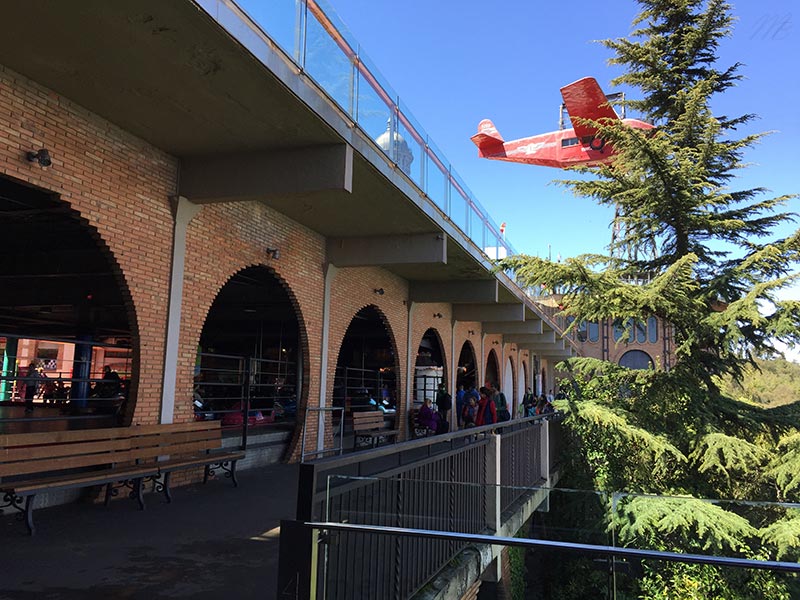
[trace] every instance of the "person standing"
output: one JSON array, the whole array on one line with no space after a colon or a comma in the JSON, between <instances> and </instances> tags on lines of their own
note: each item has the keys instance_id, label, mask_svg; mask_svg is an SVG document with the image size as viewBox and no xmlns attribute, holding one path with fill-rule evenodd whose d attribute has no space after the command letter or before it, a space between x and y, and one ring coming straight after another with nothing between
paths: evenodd
<instances>
[{"instance_id":1,"label":"person standing","mask_svg":"<svg viewBox=\"0 0 800 600\"><path fill-rule=\"evenodd\" d=\"M475 422L477 426L492 424L497 423L497 414L494 402L490 398L491 390L483 386L480 391L480 399L478 403L478 409Z\"/></svg>"},{"instance_id":2,"label":"person standing","mask_svg":"<svg viewBox=\"0 0 800 600\"><path fill-rule=\"evenodd\" d=\"M463 424L463 416L464 408L466 404L466 392L463 385L459 385L458 387L456 399L457 422L459 429Z\"/></svg>"},{"instance_id":3,"label":"person standing","mask_svg":"<svg viewBox=\"0 0 800 600\"><path fill-rule=\"evenodd\" d=\"M448 414L452 407L452 396L448 393L444 383L439 383L436 399L436 403L441 422L445 423L449 423L448 418Z\"/></svg>"},{"instance_id":4,"label":"person standing","mask_svg":"<svg viewBox=\"0 0 800 600\"><path fill-rule=\"evenodd\" d=\"M24 378L25 382L24 396L25 404L25 414L31 414L34 409L34 399L38 390L38 387L42 377L37 369L35 361L31 361L28 367Z\"/></svg>"}]
</instances>

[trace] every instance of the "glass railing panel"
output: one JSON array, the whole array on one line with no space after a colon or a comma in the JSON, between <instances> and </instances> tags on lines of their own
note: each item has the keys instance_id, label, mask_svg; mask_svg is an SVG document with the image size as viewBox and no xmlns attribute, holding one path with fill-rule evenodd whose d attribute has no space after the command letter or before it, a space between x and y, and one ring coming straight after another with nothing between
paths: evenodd
<instances>
[{"instance_id":1,"label":"glass railing panel","mask_svg":"<svg viewBox=\"0 0 800 600\"><path fill-rule=\"evenodd\" d=\"M308 6L309 13L313 14L324 15L324 18L337 33L337 34L350 48L355 50L359 43L338 15L329 1L325 0L297 0L304 1Z\"/></svg>"},{"instance_id":2,"label":"glass railing panel","mask_svg":"<svg viewBox=\"0 0 800 600\"><path fill-rule=\"evenodd\" d=\"M405 142L410 153L411 161L406 173L420 189L424 189L425 147L425 140L426 136L422 127L402 100L399 100L398 131L401 137ZM403 156L399 154L395 159L400 165ZM404 148L400 145L397 150L403 152Z\"/></svg>"},{"instance_id":3,"label":"glass railing panel","mask_svg":"<svg viewBox=\"0 0 800 600\"><path fill-rule=\"evenodd\" d=\"M469 216L469 237L478 247L485 251L485 236L484 215L479 212L477 206L471 203L468 210Z\"/></svg>"},{"instance_id":4,"label":"glass railing panel","mask_svg":"<svg viewBox=\"0 0 800 600\"><path fill-rule=\"evenodd\" d=\"M448 181L450 211L449 215L452 221L460 230L466 234L468 233L469 213L470 211L467 199L454 186L450 185Z\"/></svg>"},{"instance_id":5,"label":"glass railing panel","mask_svg":"<svg viewBox=\"0 0 800 600\"><path fill-rule=\"evenodd\" d=\"M357 77L356 120L359 126L371 140L376 141L384 134L388 136L390 121L394 112L389 99L383 95L372 78L363 66L357 70Z\"/></svg>"},{"instance_id":6,"label":"glass railing panel","mask_svg":"<svg viewBox=\"0 0 800 600\"><path fill-rule=\"evenodd\" d=\"M263 2L259 0L238 0L236 3L284 52L297 61L299 57L300 24L305 10L304 2L300 0L272 0L268 2ZM242 25L238 16L220 1L216 3L219 7L218 21L227 29L256 56L264 62L267 58L267 47L261 35Z\"/></svg>"},{"instance_id":7,"label":"glass railing panel","mask_svg":"<svg viewBox=\"0 0 800 600\"><path fill-rule=\"evenodd\" d=\"M785 572L775 569L748 568L744 566L726 566L703 564L693 564L652 559L614 559L613 585L617 598L681 598L747 600L795 600L800 598L800 578L797 573Z\"/></svg>"},{"instance_id":8,"label":"glass railing panel","mask_svg":"<svg viewBox=\"0 0 800 600\"><path fill-rule=\"evenodd\" d=\"M447 196L449 167L442 154L431 140L427 139L427 151L424 158L425 162L425 183L423 190L436 205L453 219L452 210L447 203ZM460 213L463 215L463 205Z\"/></svg>"},{"instance_id":9,"label":"glass railing panel","mask_svg":"<svg viewBox=\"0 0 800 600\"><path fill-rule=\"evenodd\" d=\"M800 559L800 505L768 502L755 502L671 496L662 496L616 493L613 504L613 521L615 541L620 546L719 556L768 560L783 560L788 556L795 560ZM792 532L797 542L788 545Z\"/></svg>"},{"instance_id":10,"label":"glass railing panel","mask_svg":"<svg viewBox=\"0 0 800 600\"><path fill-rule=\"evenodd\" d=\"M335 40L315 16L309 10L306 22L305 53L303 64L306 73L324 89L330 98L334 100L344 111L353 117L355 106L355 70L353 60L355 51L348 46L346 40L342 39Z\"/></svg>"}]
</instances>

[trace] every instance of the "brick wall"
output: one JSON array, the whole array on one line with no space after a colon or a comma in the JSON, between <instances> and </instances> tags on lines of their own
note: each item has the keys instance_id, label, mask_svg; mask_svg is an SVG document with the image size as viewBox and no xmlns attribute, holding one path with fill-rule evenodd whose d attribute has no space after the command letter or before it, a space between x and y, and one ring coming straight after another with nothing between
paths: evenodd
<instances>
[{"instance_id":1,"label":"brick wall","mask_svg":"<svg viewBox=\"0 0 800 600\"><path fill-rule=\"evenodd\" d=\"M0 65L0 173L57 194L72 207L99 236L113 259L118 281L126 289L134 346L132 397L138 398L132 418L134 423L153 423L158 421L161 390L172 237L172 219L168 199L176 190L177 163L174 158L55 93ZM43 147L50 151L53 165L45 169L25 159L26 152Z\"/></svg>"},{"instance_id":2,"label":"brick wall","mask_svg":"<svg viewBox=\"0 0 800 600\"><path fill-rule=\"evenodd\" d=\"M289 297L299 324L303 380L302 397L298 399L298 421L301 425L306 406L318 406L322 325L324 238L259 202L239 202L204 206L190 223L187 232L183 306L177 374L175 417L178 422L191 418L193 375L197 347L206 317L216 296L228 280L239 271L250 266L261 265L279 280ZM280 248L280 259L267 258L265 247ZM298 454L299 428L292 443L291 455ZM317 419L309 419L309 431L316 436Z\"/></svg>"}]
</instances>

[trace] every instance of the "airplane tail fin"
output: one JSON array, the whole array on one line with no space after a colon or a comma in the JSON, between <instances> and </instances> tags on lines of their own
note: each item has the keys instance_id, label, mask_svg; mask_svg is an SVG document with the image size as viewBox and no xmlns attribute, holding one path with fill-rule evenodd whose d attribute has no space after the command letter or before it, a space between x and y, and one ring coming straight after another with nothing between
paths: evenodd
<instances>
[{"instance_id":1,"label":"airplane tail fin","mask_svg":"<svg viewBox=\"0 0 800 600\"><path fill-rule=\"evenodd\" d=\"M495 154L503 148L504 140L497 130L492 121L488 119L483 119L478 126L478 133L474 135L470 138L478 148L481 157L491 154Z\"/></svg>"},{"instance_id":2,"label":"airplane tail fin","mask_svg":"<svg viewBox=\"0 0 800 600\"><path fill-rule=\"evenodd\" d=\"M601 119L619 120L619 117L613 108L608 103L606 96L595 79L591 77L586 77L561 88L562 98L572 121L574 130L579 138L596 136L597 130L587 125L576 123L575 117L597 121Z\"/></svg>"}]
</instances>

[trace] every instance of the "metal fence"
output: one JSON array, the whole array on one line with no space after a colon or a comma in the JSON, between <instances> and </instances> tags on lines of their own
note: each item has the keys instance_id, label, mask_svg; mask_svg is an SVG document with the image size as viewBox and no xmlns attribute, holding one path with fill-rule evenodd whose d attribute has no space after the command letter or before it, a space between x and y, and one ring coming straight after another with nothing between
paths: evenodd
<instances>
[{"instance_id":1,"label":"metal fence","mask_svg":"<svg viewBox=\"0 0 800 600\"><path fill-rule=\"evenodd\" d=\"M321 520L387 527L416 528L478 534L494 533L498 528L496 517L498 486L537 486L542 484L542 446L547 447L547 426L543 426L544 417L534 417L396 444L370 451L323 459L301 465L297 521ZM320 582L316 598L408 598L417 592L462 550L465 544L457 540L375 536L340 532L331 541L323 537L316 549L322 556L314 573L299 574L297 560L290 562L284 555L302 546L282 524L280 590L297 589L298 583L308 577ZM502 505L505 509L529 491L521 487L508 496L501 490Z\"/></svg>"}]
</instances>

